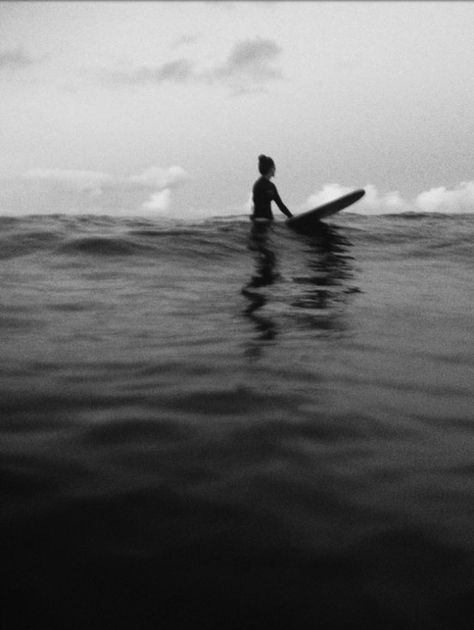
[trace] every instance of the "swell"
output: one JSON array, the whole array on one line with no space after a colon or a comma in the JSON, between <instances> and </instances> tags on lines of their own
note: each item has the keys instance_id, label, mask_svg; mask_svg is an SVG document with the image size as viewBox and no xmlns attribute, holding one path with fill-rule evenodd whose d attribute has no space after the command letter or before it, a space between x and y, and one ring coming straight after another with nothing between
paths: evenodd
<instances>
[{"instance_id":1,"label":"swell","mask_svg":"<svg viewBox=\"0 0 474 630\"><path fill-rule=\"evenodd\" d=\"M53 259L60 257L70 260L85 258L143 258L183 260L202 263L215 260L225 260L248 252L251 227L244 219L212 219L198 223L182 223L158 220L81 216L49 215L40 217L4 218L0 219L0 259L6 260L35 255L45 255ZM451 257L456 260L469 262L472 258L472 241L474 230L474 217L470 215L401 214L370 217L344 213L323 227L319 233L307 236L298 235L287 229L281 221L276 221L268 230L268 244L278 250L291 248L310 239L328 242L333 248L340 237L345 238L365 252L376 256L432 258Z\"/></svg>"},{"instance_id":2,"label":"swell","mask_svg":"<svg viewBox=\"0 0 474 630\"><path fill-rule=\"evenodd\" d=\"M472 242L474 234L474 215L450 215L419 213L406 213L389 215L366 217L344 216L338 227L346 233L348 237L370 254L375 252L377 256L406 259L411 258L428 258L434 261L439 258L444 258L455 261L469 264L472 259Z\"/></svg>"},{"instance_id":3,"label":"swell","mask_svg":"<svg viewBox=\"0 0 474 630\"><path fill-rule=\"evenodd\" d=\"M206 224L176 226L149 221L115 219L111 218L69 217L55 217L47 216L43 222L38 217L13 220L2 220L0 227L0 259L12 259L36 254L74 258L89 257L129 257L133 256L146 257L188 257L192 259L221 258L245 250L245 237L247 225L240 221L220 223L211 221Z\"/></svg>"}]
</instances>

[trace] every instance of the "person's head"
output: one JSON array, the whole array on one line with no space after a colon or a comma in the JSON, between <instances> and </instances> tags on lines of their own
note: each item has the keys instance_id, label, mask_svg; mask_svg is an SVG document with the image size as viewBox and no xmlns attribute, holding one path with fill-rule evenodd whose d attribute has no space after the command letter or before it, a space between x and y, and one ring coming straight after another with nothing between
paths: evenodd
<instances>
[{"instance_id":1,"label":"person's head","mask_svg":"<svg viewBox=\"0 0 474 630\"><path fill-rule=\"evenodd\" d=\"M262 154L258 158L258 169L261 175L268 177L274 176L275 172L275 164L272 158L269 157Z\"/></svg>"}]
</instances>

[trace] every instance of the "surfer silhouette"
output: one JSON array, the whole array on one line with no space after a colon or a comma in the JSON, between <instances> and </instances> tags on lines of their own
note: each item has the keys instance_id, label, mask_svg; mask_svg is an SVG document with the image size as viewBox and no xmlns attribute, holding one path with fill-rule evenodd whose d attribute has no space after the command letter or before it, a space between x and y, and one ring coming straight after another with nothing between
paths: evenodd
<instances>
[{"instance_id":1,"label":"surfer silhouette","mask_svg":"<svg viewBox=\"0 0 474 630\"><path fill-rule=\"evenodd\" d=\"M275 175L276 169L273 159L262 154L258 158L258 168L261 176L254 184L252 193L253 203L253 213L251 219L254 221L270 221L274 219L271 207L271 202L274 201L283 214L285 214L288 218L293 216L289 209L285 205L281 199L275 185L270 180Z\"/></svg>"}]
</instances>

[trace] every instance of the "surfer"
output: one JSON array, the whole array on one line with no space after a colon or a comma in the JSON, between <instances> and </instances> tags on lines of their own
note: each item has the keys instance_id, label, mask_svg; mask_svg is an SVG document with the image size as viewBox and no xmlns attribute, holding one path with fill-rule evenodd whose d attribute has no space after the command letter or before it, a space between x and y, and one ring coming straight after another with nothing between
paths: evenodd
<instances>
[{"instance_id":1,"label":"surfer","mask_svg":"<svg viewBox=\"0 0 474 630\"><path fill-rule=\"evenodd\" d=\"M275 185L270 180L275 175L276 169L273 159L262 154L258 158L258 168L261 176L255 183L253 187L253 213L251 219L255 221L263 220L270 221L274 219L271 207L271 202L274 201L283 214L285 214L288 218L293 216L289 209L285 205L282 201Z\"/></svg>"}]
</instances>

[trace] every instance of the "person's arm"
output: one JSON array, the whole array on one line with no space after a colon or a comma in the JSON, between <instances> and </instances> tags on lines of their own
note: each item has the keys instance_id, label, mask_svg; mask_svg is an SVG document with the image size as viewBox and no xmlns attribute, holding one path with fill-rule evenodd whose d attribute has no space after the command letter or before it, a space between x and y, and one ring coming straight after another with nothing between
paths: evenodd
<instances>
[{"instance_id":1,"label":"person's arm","mask_svg":"<svg viewBox=\"0 0 474 630\"><path fill-rule=\"evenodd\" d=\"M274 200L278 207L281 211L284 214L289 218L293 216L289 209L288 209L282 201L276 188L275 186L274 191L273 200Z\"/></svg>"}]
</instances>

